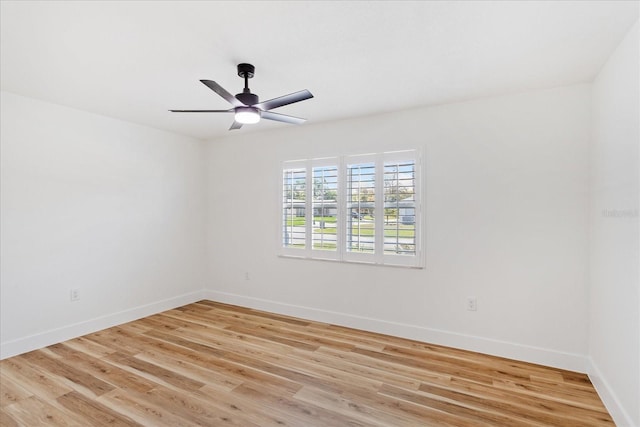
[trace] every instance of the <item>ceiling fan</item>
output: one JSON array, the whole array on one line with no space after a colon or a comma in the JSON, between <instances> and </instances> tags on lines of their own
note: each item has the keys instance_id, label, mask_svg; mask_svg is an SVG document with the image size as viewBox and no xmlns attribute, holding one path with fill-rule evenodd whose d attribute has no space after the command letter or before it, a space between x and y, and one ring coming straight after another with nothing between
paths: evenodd
<instances>
[{"instance_id":1,"label":"ceiling fan","mask_svg":"<svg viewBox=\"0 0 640 427\"><path fill-rule=\"evenodd\" d=\"M258 123L261 118L293 124L303 124L306 120L301 118L272 112L271 110L283 106L308 99L313 98L313 96L307 89L303 90L266 101L260 102L258 95L251 93L247 81L255 75L255 67L247 63L242 63L237 65L238 75L244 79L244 87L243 92L233 96L227 91L214 81L208 80L199 80L204 84L230 103L233 107L226 110L168 110L174 112L223 113L234 113L234 121L228 130L240 129L243 124L251 124Z\"/></svg>"}]
</instances>

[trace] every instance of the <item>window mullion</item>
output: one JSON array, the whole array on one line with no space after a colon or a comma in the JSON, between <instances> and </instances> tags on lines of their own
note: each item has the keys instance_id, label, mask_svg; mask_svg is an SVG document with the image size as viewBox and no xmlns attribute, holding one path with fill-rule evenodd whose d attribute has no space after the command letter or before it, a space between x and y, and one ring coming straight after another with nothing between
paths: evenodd
<instances>
[{"instance_id":1,"label":"window mullion","mask_svg":"<svg viewBox=\"0 0 640 427\"><path fill-rule=\"evenodd\" d=\"M375 238L374 243L374 255L376 263L381 264L384 262L384 185L384 160L382 154L377 154L375 161L375 218L374 234Z\"/></svg>"},{"instance_id":2,"label":"window mullion","mask_svg":"<svg viewBox=\"0 0 640 427\"><path fill-rule=\"evenodd\" d=\"M422 220L423 216L422 205L422 161L420 153L416 153L415 159L414 176L414 197L415 203L414 218L415 226L414 230L415 240L415 253L416 265L421 266L423 262L422 242L423 232L423 225Z\"/></svg>"},{"instance_id":3,"label":"window mullion","mask_svg":"<svg viewBox=\"0 0 640 427\"><path fill-rule=\"evenodd\" d=\"M336 240L338 257L340 261L344 261L345 248L346 244L346 224L344 224L344 220L346 213L346 191L347 186L346 171L346 162L342 156L338 161L338 179L337 202Z\"/></svg>"},{"instance_id":4,"label":"window mullion","mask_svg":"<svg viewBox=\"0 0 640 427\"><path fill-rule=\"evenodd\" d=\"M306 163L305 196L305 248L306 256L310 258L312 257L312 249L313 213L313 186L312 165L312 161L308 160Z\"/></svg>"}]
</instances>

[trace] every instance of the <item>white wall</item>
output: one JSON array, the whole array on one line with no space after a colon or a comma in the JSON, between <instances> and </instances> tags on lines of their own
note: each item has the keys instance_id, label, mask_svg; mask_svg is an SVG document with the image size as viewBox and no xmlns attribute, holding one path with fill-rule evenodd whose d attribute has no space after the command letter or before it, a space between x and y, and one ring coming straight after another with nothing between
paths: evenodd
<instances>
[{"instance_id":1,"label":"white wall","mask_svg":"<svg viewBox=\"0 0 640 427\"><path fill-rule=\"evenodd\" d=\"M238 133L209 143L209 298L295 315L583 371L587 349L588 151L590 108L590 85L576 86L412 110L359 119L282 128L258 134ZM282 160L360 153L420 147L424 157L425 193L426 269L420 270L277 258L279 211L277 203L280 182L279 167ZM478 312L465 311L466 296L478 297Z\"/></svg>"},{"instance_id":2,"label":"white wall","mask_svg":"<svg viewBox=\"0 0 640 427\"><path fill-rule=\"evenodd\" d=\"M204 146L196 140L3 92L1 96L1 323L2 358L198 299L204 286L205 240L202 235L206 215ZM79 288L80 301L70 302L69 290Z\"/></svg>"},{"instance_id":3,"label":"white wall","mask_svg":"<svg viewBox=\"0 0 640 427\"><path fill-rule=\"evenodd\" d=\"M639 193L640 96L639 75L639 32L637 22L600 72L593 85L593 134L590 153L590 244L590 286L589 353L592 364L590 374L599 392L618 424L640 426L640 306Z\"/></svg>"}]
</instances>

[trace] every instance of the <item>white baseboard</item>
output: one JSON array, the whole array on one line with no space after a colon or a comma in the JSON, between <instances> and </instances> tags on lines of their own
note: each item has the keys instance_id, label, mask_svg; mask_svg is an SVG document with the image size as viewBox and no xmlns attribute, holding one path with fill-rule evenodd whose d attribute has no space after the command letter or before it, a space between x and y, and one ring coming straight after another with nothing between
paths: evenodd
<instances>
[{"instance_id":1,"label":"white baseboard","mask_svg":"<svg viewBox=\"0 0 640 427\"><path fill-rule=\"evenodd\" d=\"M570 353L486 338L447 331L359 316L284 303L223 292L204 290L204 297L211 300L236 305L322 322L411 339L425 342L483 353L577 372L586 373L587 363L584 355Z\"/></svg>"},{"instance_id":2,"label":"white baseboard","mask_svg":"<svg viewBox=\"0 0 640 427\"><path fill-rule=\"evenodd\" d=\"M588 375L597 392L615 423L619 427L640 427L636 424L634 424L630 415L624 408L597 366L591 358L588 358Z\"/></svg>"},{"instance_id":3,"label":"white baseboard","mask_svg":"<svg viewBox=\"0 0 640 427\"><path fill-rule=\"evenodd\" d=\"M0 343L0 360L84 335L125 323L144 317L204 299L203 290L194 292L140 306L81 322L14 340Z\"/></svg>"}]
</instances>

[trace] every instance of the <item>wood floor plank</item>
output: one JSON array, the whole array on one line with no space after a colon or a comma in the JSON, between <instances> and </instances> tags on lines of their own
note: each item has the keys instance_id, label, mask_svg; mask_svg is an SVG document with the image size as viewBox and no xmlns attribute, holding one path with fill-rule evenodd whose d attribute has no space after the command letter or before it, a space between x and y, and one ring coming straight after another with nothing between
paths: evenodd
<instances>
[{"instance_id":1,"label":"wood floor plank","mask_svg":"<svg viewBox=\"0 0 640 427\"><path fill-rule=\"evenodd\" d=\"M511 426L607 427L615 425L585 374L572 372L395 337L310 321L212 301L201 301L0 361L0 426L68 425L97 426L294 426L450 427Z\"/></svg>"},{"instance_id":2,"label":"wood floor plank","mask_svg":"<svg viewBox=\"0 0 640 427\"><path fill-rule=\"evenodd\" d=\"M7 376L35 395L44 399L42 400L54 399L61 395L72 391L72 387L64 383L56 373L48 374L33 367L24 359L23 354L19 357L15 357L4 360L0 363L2 372L2 376Z\"/></svg>"},{"instance_id":3,"label":"wood floor plank","mask_svg":"<svg viewBox=\"0 0 640 427\"><path fill-rule=\"evenodd\" d=\"M158 384L138 375L136 375L113 364L103 359L99 359L92 356L78 352L64 343L49 346L53 351L63 357L68 362L96 378L111 384L115 387L122 390L132 390L142 392L147 391L157 386Z\"/></svg>"},{"instance_id":4,"label":"wood floor plank","mask_svg":"<svg viewBox=\"0 0 640 427\"><path fill-rule=\"evenodd\" d=\"M206 383L190 378L179 373L174 370L167 369L157 364L140 359L134 356L115 354L108 356L107 360L115 364L128 370L143 373L145 377L157 382L167 383L179 389L189 392L201 388Z\"/></svg>"},{"instance_id":5,"label":"wood floor plank","mask_svg":"<svg viewBox=\"0 0 640 427\"><path fill-rule=\"evenodd\" d=\"M185 347L177 345L172 349L156 348L156 350L164 353L170 356L172 352L179 355L184 359L202 368L215 370L230 376L236 381L243 383L247 382L264 384L273 389L273 392L285 391L295 393L302 385L287 379L275 376L250 367L242 363L237 363L229 360L222 354L211 354L206 351L206 346L202 352L192 351ZM185 340L160 332L156 332L155 335L170 340L183 343Z\"/></svg>"},{"instance_id":6,"label":"wood floor plank","mask_svg":"<svg viewBox=\"0 0 640 427\"><path fill-rule=\"evenodd\" d=\"M163 387L159 387L147 393L151 400L158 402L164 407L169 409L173 413L179 415L183 418L197 424L208 425L227 425L249 427L259 427L259 424L249 421L243 414L235 412L222 410L221 408L211 408L210 403L203 400L192 394L179 392Z\"/></svg>"},{"instance_id":7,"label":"wood floor plank","mask_svg":"<svg viewBox=\"0 0 640 427\"><path fill-rule=\"evenodd\" d=\"M330 411L357 419L368 425L382 427L390 425L396 426L406 424L410 421L405 418L399 417L392 413L369 406L355 399L347 399L341 394L330 393L310 387L304 387L294 395L294 399L318 406ZM419 420L411 420L415 423Z\"/></svg>"},{"instance_id":8,"label":"wood floor plank","mask_svg":"<svg viewBox=\"0 0 640 427\"><path fill-rule=\"evenodd\" d=\"M171 370L179 374L184 377L195 379L203 383L203 387L207 386L226 391L230 391L243 382L219 370L211 369L207 369L186 361L150 349L136 356L136 358L159 366L167 370Z\"/></svg>"},{"instance_id":9,"label":"wood floor plank","mask_svg":"<svg viewBox=\"0 0 640 427\"><path fill-rule=\"evenodd\" d=\"M494 381L494 388L512 392L517 392L531 397L540 398L551 398L561 403L569 404L589 410L595 410L602 409L602 404L596 393L591 393L587 391L579 389L568 389L561 384L557 384L553 387L553 391L549 393L549 387L523 382L518 383L499 379Z\"/></svg>"},{"instance_id":10,"label":"wood floor plank","mask_svg":"<svg viewBox=\"0 0 640 427\"><path fill-rule=\"evenodd\" d=\"M3 411L0 411L0 426L7 427L19 427L20 423L7 412Z\"/></svg>"},{"instance_id":11,"label":"wood floor plank","mask_svg":"<svg viewBox=\"0 0 640 427\"><path fill-rule=\"evenodd\" d=\"M346 392L341 394L345 399L355 403L377 408L386 413L405 420L397 425L411 427L415 426L444 427L476 427L480 424L475 420L471 420L460 414L447 413L431 407L420 405L410 401L399 399L379 393L372 395L354 394L350 392Z\"/></svg>"},{"instance_id":12,"label":"wood floor plank","mask_svg":"<svg viewBox=\"0 0 640 427\"><path fill-rule=\"evenodd\" d=\"M420 360L413 358L409 358L386 353L356 348L352 352L366 356L371 359L380 360L407 368L421 370L431 372L445 372L450 376L454 376L486 384L491 384L494 380L490 375L481 371L470 369L466 369L461 366L446 367L442 364L428 359Z\"/></svg>"},{"instance_id":13,"label":"wood floor plank","mask_svg":"<svg viewBox=\"0 0 640 427\"><path fill-rule=\"evenodd\" d=\"M87 425L87 422L72 412L62 410L35 396L28 398L3 409L17 424L15 425L28 426L73 426L78 427Z\"/></svg>"},{"instance_id":14,"label":"wood floor plank","mask_svg":"<svg viewBox=\"0 0 640 427\"><path fill-rule=\"evenodd\" d=\"M245 398L260 402L272 408L277 411L286 413L296 421L296 425L313 427L314 426L334 426L338 427L345 426L366 426L367 424L356 419L345 415L339 414L332 410L327 410L313 403L310 403L287 396L281 395L275 395L264 389L258 385L250 385L244 384L234 389L234 393Z\"/></svg>"},{"instance_id":15,"label":"wood floor plank","mask_svg":"<svg viewBox=\"0 0 640 427\"><path fill-rule=\"evenodd\" d=\"M110 426L135 427L141 425L130 418L102 404L96 400L91 399L75 391L72 391L57 398L56 400L69 411L82 417L87 420L85 425L100 426Z\"/></svg>"},{"instance_id":16,"label":"wood floor plank","mask_svg":"<svg viewBox=\"0 0 640 427\"><path fill-rule=\"evenodd\" d=\"M272 407L259 401L238 399L233 395L227 392L221 392L221 390L206 386L193 394L201 400L217 410L240 414L243 418L261 426L275 426L292 425L287 417L280 412L273 411Z\"/></svg>"},{"instance_id":17,"label":"wood floor plank","mask_svg":"<svg viewBox=\"0 0 640 427\"><path fill-rule=\"evenodd\" d=\"M510 426L525 425L525 421L515 419L508 414L497 411L480 409L471 407L468 401L452 401L435 396L431 396L421 393L402 389L385 384L379 394L396 399L411 402L418 405L454 415L459 415L478 423L500 426ZM538 423L534 422L526 425L541 425Z\"/></svg>"},{"instance_id":18,"label":"wood floor plank","mask_svg":"<svg viewBox=\"0 0 640 427\"><path fill-rule=\"evenodd\" d=\"M314 353L321 354L327 354L337 359L343 363L349 363L382 371L388 374L411 378L417 381L436 381L446 383L451 380L451 375L445 372L426 369L421 369L394 363L390 361L374 359L366 355L360 354L353 352L342 352L322 347Z\"/></svg>"},{"instance_id":19,"label":"wood floor plank","mask_svg":"<svg viewBox=\"0 0 640 427\"><path fill-rule=\"evenodd\" d=\"M84 337L77 337L79 338L72 339L65 342L65 345L85 354L93 357L100 358L108 355L115 352L116 350L110 347L107 347L94 342Z\"/></svg>"},{"instance_id":20,"label":"wood floor plank","mask_svg":"<svg viewBox=\"0 0 640 427\"><path fill-rule=\"evenodd\" d=\"M0 407L4 407L10 404L12 404L33 396L33 394L20 385L20 383L11 379L10 377L4 376L0 371Z\"/></svg>"},{"instance_id":21,"label":"wood floor plank","mask_svg":"<svg viewBox=\"0 0 640 427\"><path fill-rule=\"evenodd\" d=\"M354 375L358 378L370 378L376 381L399 386L400 387L410 389L417 389L421 386L421 381L409 375L402 375L373 367L352 362L343 358L316 351L312 353L302 352L294 352L290 354L290 357L305 363L311 366L329 366L336 370L349 375Z\"/></svg>"},{"instance_id":22,"label":"wood floor plank","mask_svg":"<svg viewBox=\"0 0 640 427\"><path fill-rule=\"evenodd\" d=\"M25 360L45 371L50 372L54 372L59 376L65 378L75 384L84 388L94 395L99 396L114 389L112 385L103 381L84 371L68 364L66 360L53 358L40 349L23 355Z\"/></svg>"},{"instance_id":23,"label":"wood floor plank","mask_svg":"<svg viewBox=\"0 0 640 427\"><path fill-rule=\"evenodd\" d=\"M429 385L423 384L419 389L420 392L446 401L453 402L464 401L467 407L471 408L476 411L498 412L507 415L515 420L541 426L548 425L551 423L558 422L558 418L553 415L550 410L546 409L541 411L528 405L516 404L511 398L506 400L504 395L492 394L485 387L486 392L481 396L467 392L453 390L439 386ZM567 427L577 427L578 423L566 417L563 424Z\"/></svg>"},{"instance_id":24,"label":"wood floor plank","mask_svg":"<svg viewBox=\"0 0 640 427\"><path fill-rule=\"evenodd\" d=\"M455 400L475 401L478 405L508 406L520 414L525 415L533 413L532 417L543 421L548 425L589 425L588 420L595 420L597 426L601 421L602 412L581 409L579 412L567 411L565 404L557 402L552 396L539 396L535 400L519 394L509 394L505 399L505 391L458 378L454 378L445 385L437 383L424 382L420 387L421 391L443 396ZM577 415L582 413L582 419Z\"/></svg>"},{"instance_id":25,"label":"wood floor plank","mask_svg":"<svg viewBox=\"0 0 640 427\"><path fill-rule=\"evenodd\" d=\"M100 397L100 402L126 416L143 425L152 426L187 427L195 425L192 421L184 418L159 404L144 394L132 391L124 392L119 390L115 390Z\"/></svg>"},{"instance_id":26,"label":"wood floor plank","mask_svg":"<svg viewBox=\"0 0 640 427\"><path fill-rule=\"evenodd\" d=\"M313 323L304 328L308 333L317 335L318 336L330 338L337 341L341 341L362 348L381 351L387 344L382 337L378 337L378 339L351 333L344 331L327 328L329 325Z\"/></svg>"}]
</instances>

